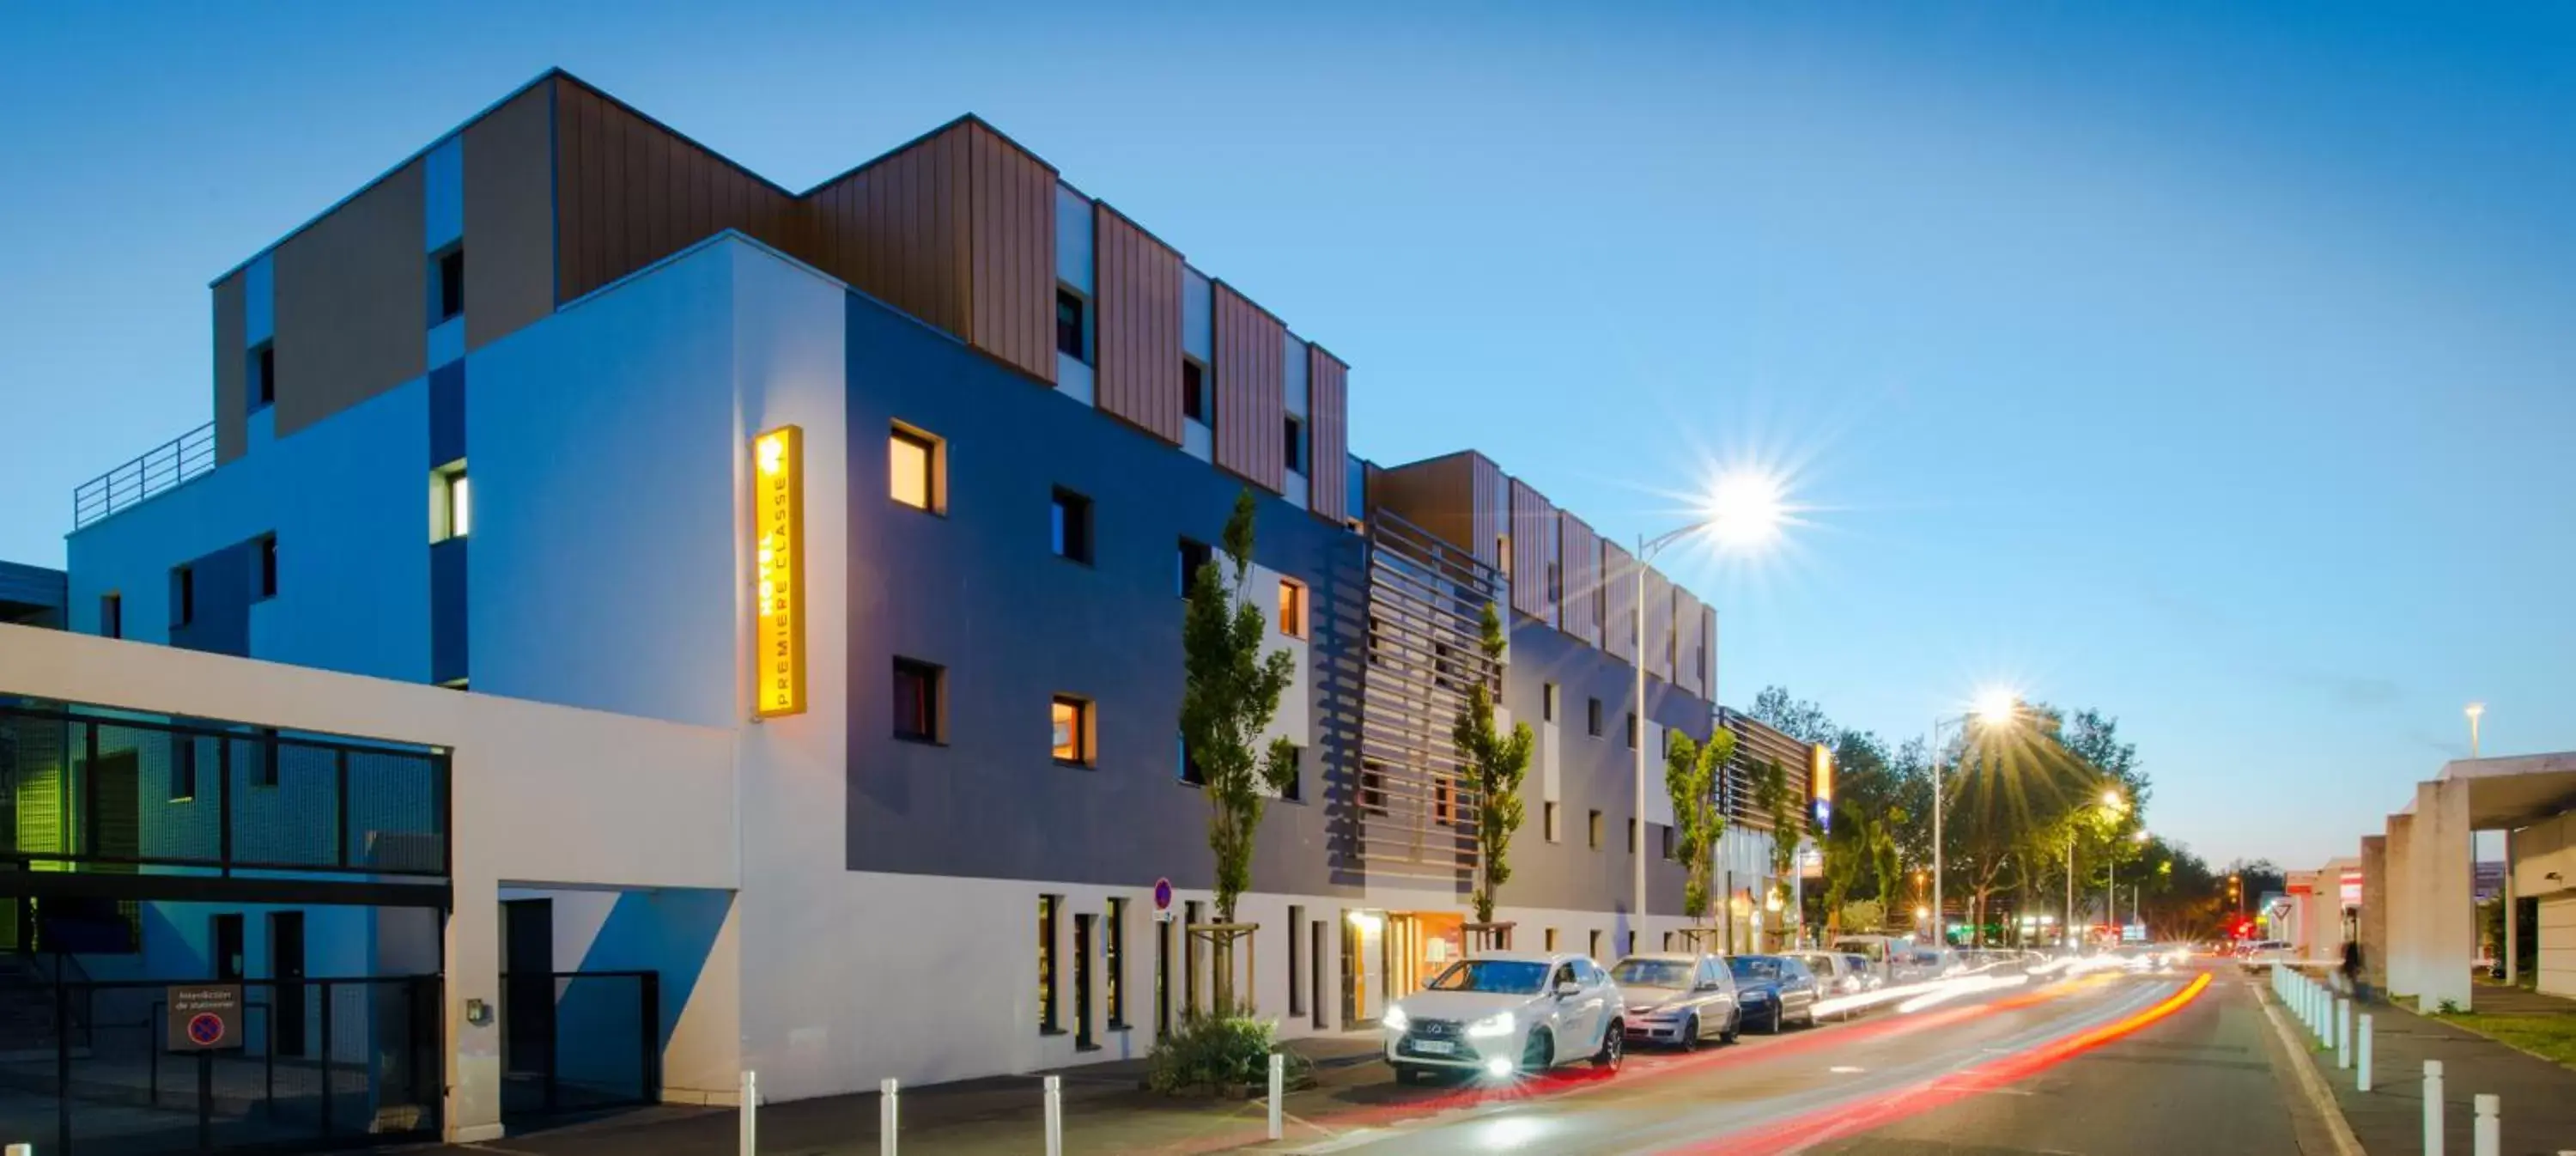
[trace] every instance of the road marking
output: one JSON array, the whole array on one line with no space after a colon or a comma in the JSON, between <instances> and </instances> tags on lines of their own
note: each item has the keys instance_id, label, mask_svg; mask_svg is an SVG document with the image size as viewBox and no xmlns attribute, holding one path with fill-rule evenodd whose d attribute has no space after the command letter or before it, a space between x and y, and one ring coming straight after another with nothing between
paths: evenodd
<instances>
[{"instance_id":1,"label":"road marking","mask_svg":"<svg viewBox=\"0 0 2576 1156\"><path fill-rule=\"evenodd\" d=\"M2255 997L2287 1053L2287 1061L2296 1071L2301 1089L2325 1123L2339 1156L2366 1156L2332 1094L2307 1058L2308 1048L2294 1033L2277 1009L2274 1001L2263 994L2260 988L2254 988Z\"/></svg>"}]
</instances>

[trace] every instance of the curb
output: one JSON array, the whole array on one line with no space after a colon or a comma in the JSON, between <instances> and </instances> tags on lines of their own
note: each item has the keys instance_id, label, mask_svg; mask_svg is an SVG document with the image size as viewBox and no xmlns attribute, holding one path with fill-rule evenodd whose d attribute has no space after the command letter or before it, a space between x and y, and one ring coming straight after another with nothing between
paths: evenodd
<instances>
[{"instance_id":1,"label":"curb","mask_svg":"<svg viewBox=\"0 0 2576 1156\"><path fill-rule=\"evenodd\" d=\"M2300 1087L2326 1124L2339 1156L2367 1156L2343 1113L2334 1093L2325 1083L2312 1058L2313 1051L2281 1014L2279 1002L2265 988L2257 986L2255 993L2267 1019L2287 1051L2296 1070Z\"/></svg>"}]
</instances>

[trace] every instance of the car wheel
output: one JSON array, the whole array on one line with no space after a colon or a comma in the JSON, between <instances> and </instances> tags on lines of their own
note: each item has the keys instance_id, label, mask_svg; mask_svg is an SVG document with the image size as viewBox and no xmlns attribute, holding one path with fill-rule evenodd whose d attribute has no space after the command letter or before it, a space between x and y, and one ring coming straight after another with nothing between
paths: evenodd
<instances>
[{"instance_id":1,"label":"car wheel","mask_svg":"<svg viewBox=\"0 0 2576 1156\"><path fill-rule=\"evenodd\" d=\"M1770 1005L1770 1012L1766 1034L1778 1035L1782 1032L1784 1025L1784 1012L1782 1004L1775 999Z\"/></svg>"},{"instance_id":2,"label":"car wheel","mask_svg":"<svg viewBox=\"0 0 2576 1156\"><path fill-rule=\"evenodd\" d=\"M1622 1061L1624 1044L1624 1023L1617 1019L1611 1019L1605 1029L1599 1051L1592 1058L1592 1065L1599 1069L1615 1071Z\"/></svg>"},{"instance_id":3,"label":"car wheel","mask_svg":"<svg viewBox=\"0 0 2576 1156\"><path fill-rule=\"evenodd\" d=\"M1701 1022L1697 1014L1693 1013L1685 1022L1680 1039L1680 1048L1685 1051L1697 1050L1701 1042Z\"/></svg>"},{"instance_id":4,"label":"car wheel","mask_svg":"<svg viewBox=\"0 0 2576 1156\"><path fill-rule=\"evenodd\" d=\"M1553 1050L1552 1037L1547 1028L1534 1028L1527 1039L1521 1061L1521 1068L1524 1073L1531 1074L1543 1073L1551 1067L1553 1062Z\"/></svg>"},{"instance_id":5,"label":"car wheel","mask_svg":"<svg viewBox=\"0 0 2576 1156\"><path fill-rule=\"evenodd\" d=\"M1803 1020L1803 1026L1811 1029L1817 1027L1819 1023L1818 1015L1811 1002Z\"/></svg>"},{"instance_id":6,"label":"car wheel","mask_svg":"<svg viewBox=\"0 0 2576 1156\"><path fill-rule=\"evenodd\" d=\"M1732 1045L1739 1040L1741 1028L1741 1009L1731 1009L1728 1018L1719 1038L1721 1043Z\"/></svg>"}]
</instances>

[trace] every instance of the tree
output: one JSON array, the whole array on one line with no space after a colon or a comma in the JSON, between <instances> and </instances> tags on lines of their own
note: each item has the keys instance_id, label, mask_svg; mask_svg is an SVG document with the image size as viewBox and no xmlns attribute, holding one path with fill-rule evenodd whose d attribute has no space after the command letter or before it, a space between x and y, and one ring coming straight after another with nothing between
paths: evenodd
<instances>
[{"instance_id":1,"label":"tree","mask_svg":"<svg viewBox=\"0 0 2576 1156\"><path fill-rule=\"evenodd\" d=\"M1684 908L1696 927L1703 924L1711 908L1715 857L1726 821L1718 806L1717 783L1734 752L1735 736L1731 731L1718 727L1708 742L1701 745L1680 729L1667 730L1666 783L1675 819L1676 853L1686 872Z\"/></svg>"},{"instance_id":2,"label":"tree","mask_svg":"<svg viewBox=\"0 0 2576 1156\"><path fill-rule=\"evenodd\" d=\"M1189 753L1201 770L1211 810L1208 832L1215 863L1215 907L1218 923L1233 924L1237 899L1249 888L1255 837L1264 809L1263 787L1280 794L1294 781L1297 754L1292 742L1282 736L1261 753L1253 745L1269 724L1293 676L1294 660L1285 650L1262 654L1269 624L1259 604L1247 596L1254 537L1255 502L1247 488L1239 494L1222 535L1223 560L1211 559L1194 574L1183 629L1185 678L1179 723Z\"/></svg>"},{"instance_id":3,"label":"tree","mask_svg":"<svg viewBox=\"0 0 2576 1156\"><path fill-rule=\"evenodd\" d=\"M1507 854L1511 838L1525 819L1525 806L1518 793L1525 778L1534 743L1533 732L1526 722L1516 722L1507 736L1495 728L1492 684L1499 682L1500 661L1507 645L1497 607L1488 601L1483 610L1481 649L1498 676L1474 681L1467 705L1457 719L1452 734L1481 803L1477 828L1480 877L1472 897L1478 923L1492 922L1496 890L1512 876Z\"/></svg>"},{"instance_id":4,"label":"tree","mask_svg":"<svg viewBox=\"0 0 2576 1156\"><path fill-rule=\"evenodd\" d=\"M1757 695L1747 715L1801 742L1831 746L1838 742L1842 733L1820 706L1812 701L1791 699L1786 688L1774 685L1767 687Z\"/></svg>"}]
</instances>

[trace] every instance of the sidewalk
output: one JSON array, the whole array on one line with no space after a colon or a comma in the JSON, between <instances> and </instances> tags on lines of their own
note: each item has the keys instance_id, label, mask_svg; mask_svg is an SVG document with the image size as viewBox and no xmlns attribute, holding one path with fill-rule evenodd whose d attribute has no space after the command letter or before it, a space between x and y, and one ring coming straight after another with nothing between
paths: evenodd
<instances>
[{"instance_id":1,"label":"sidewalk","mask_svg":"<svg viewBox=\"0 0 2576 1156\"><path fill-rule=\"evenodd\" d=\"M2423 1065L2428 1059L2442 1062L2445 1152L2472 1152L2473 1097L2484 1093L2501 1097L2502 1152L2549 1154L2576 1147L2576 1071L2545 1061L2473 1032L2384 1003L2362 1008L2374 1018L2374 1090L2358 1092L2355 1071L2337 1068L2334 1050L2313 1047L2314 1039L2292 1019L2291 1026L2309 1046L2309 1058L2334 1093L2338 1105L2357 1139L2371 1156L2419 1153L2423 1138Z\"/></svg>"},{"instance_id":2,"label":"sidewalk","mask_svg":"<svg viewBox=\"0 0 2576 1156\"><path fill-rule=\"evenodd\" d=\"M1042 1075L1060 1075L1066 1153L1205 1153L1256 1145L1266 1141L1266 1105L1261 1099L1233 1100L1163 1096L1140 1088L1147 1062L1138 1058L1020 1076L994 1077L902 1090L900 1132L904 1150L945 1154L1024 1153L1040 1149L1042 1134ZM561 1156L737 1156L738 1118L733 1110L664 1105L555 1129L509 1136L485 1145L440 1147L439 1152ZM878 1151L879 1095L867 1093L765 1105L758 1112L759 1152L775 1156L871 1156ZM1287 1096L1286 1112L1294 1118L1416 1098L1415 1089L1400 1089L1377 1059L1383 1048L1375 1034L1297 1039L1286 1046L1313 1061L1315 1086ZM1286 1136L1311 1142L1323 1133L1292 1122Z\"/></svg>"}]
</instances>

